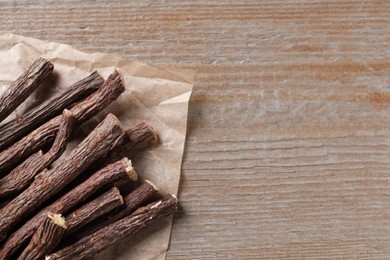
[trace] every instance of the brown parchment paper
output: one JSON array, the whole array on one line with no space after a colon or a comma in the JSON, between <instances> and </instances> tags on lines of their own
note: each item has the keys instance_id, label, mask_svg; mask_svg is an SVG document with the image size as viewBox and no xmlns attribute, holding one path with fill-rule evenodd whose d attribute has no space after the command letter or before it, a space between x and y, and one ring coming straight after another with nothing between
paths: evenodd
<instances>
[{"instance_id":1,"label":"brown parchment paper","mask_svg":"<svg viewBox=\"0 0 390 260\"><path fill-rule=\"evenodd\" d=\"M142 179L149 179L157 185L161 192L177 194L179 182L186 131L188 104L192 89L193 71L173 69L124 59L117 56L98 52L90 53L80 51L68 45L44 41L12 34L0 34L0 94L37 58L43 56L50 59L54 64L54 72L50 79L22 104L17 109L9 118L15 117L77 81L85 77L93 70L97 70L106 78L117 67L122 71L127 85L126 91L111 105L104 111L82 126L82 130L77 132L81 138L97 124L108 113L113 113L120 119L124 126L128 127L144 120L148 121L158 132L161 142L159 146L142 154L134 162L134 166ZM165 259L165 254L168 247L172 218L168 218L138 234L127 239L101 253L96 259ZM74 141L68 145L66 154L78 143Z\"/></svg>"}]
</instances>

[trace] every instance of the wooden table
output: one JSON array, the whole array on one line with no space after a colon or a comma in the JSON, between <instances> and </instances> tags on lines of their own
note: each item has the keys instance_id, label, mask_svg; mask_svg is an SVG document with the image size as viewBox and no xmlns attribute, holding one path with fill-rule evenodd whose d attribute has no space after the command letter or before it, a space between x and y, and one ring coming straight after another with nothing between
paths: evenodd
<instances>
[{"instance_id":1,"label":"wooden table","mask_svg":"<svg viewBox=\"0 0 390 260\"><path fill-rule=\"evenodd\" d=\"M188 136L184 159L180 191L181 208L175 217L168 259L257 259L261 258L288 259L314 258L341 259L390 259L390 253L390 48L390 1L312 1L308 0L268 1L168 1L54 1L2 1L0 3L0 30L69 44L82 49L116 53L127 58L156 63L178 63L179 67L196 69L194 90L190 105Z\"/></svg>"}]
</instances>

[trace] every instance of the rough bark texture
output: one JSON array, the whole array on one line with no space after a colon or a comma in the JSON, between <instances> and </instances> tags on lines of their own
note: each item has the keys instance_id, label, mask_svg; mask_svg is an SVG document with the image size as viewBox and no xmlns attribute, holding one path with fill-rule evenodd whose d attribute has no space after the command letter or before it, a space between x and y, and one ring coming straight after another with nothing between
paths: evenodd
<instances>
[{"instance_id":1,"label":"rough bark texture","mask_svg":"<svg viewBox=\"0 0 390 260\"><path fill-rule=\"evenodd\" d=\"M125 141L117 147L117 148L110 152L104 160L104 164L108 164L121 158L126 157L133 158L138 151L152 146L157 144L158 140L158 135L156 131L146 122L142 122L134 127L127 130L126 131Z\"/></svg>"},{"instance_id":2,"label":"rough bark texture","mask_svg":"<svg viewBox=\"0 0 390 260\"><path fill-rule=\"evenodd\" d=\"M71 110L74 114L78 122L84 122L94 116L101 111L106 107L113 101L117 99L121 93L125 92L125 85L123 77L120 71L117 68L106 80L103 84L103 86L98 90L96 94L88 96L84 101L74 106Z\"/></svg>"},{"instance_id":3,"label":"rough bark texture","mask_svg":"<svg viewBox=\"0 0 390 260\"><path fill-rule=\"evenodd\" d=\"M52 141L58 131L61 120L61 115L50 120L5 150L0 153L0 173L3 173L23 160L33 153L37 151L45 145ZM125 90L124 83L121 73L116 69L108 78L99 89L98 91L89 96L84 100L72 108L70 110L75 117L77 124L80 124L94 116L108 106L113 101L117 99L121 93Z\"/></svg>"},{"instance_id":4,"label":"rough bark texture","mask_svg":"<svg viewBox=\"0 0 390 260\"><path fill-rule=\"evenodd\" d=\"M120 193L118 187L114 187L109 190L88 203L75 210L71 214L66 217L66 221L68 225L68 228L66 232L66 236L70 235L92 221L120 206L124 204L123 198Z\"/></svg>"},{"instance_id":5,"label":"rough bark texture","mask_svg":"<svg viewBox=\"0 0 390 260\"><path fill-rule=\"evenodd\" d=\"M133 180L137 179L136 173L131 165L131 163L126 157L116 162L105 167L91 175L88 179L61 197L52 204L43 209L16 231L6 242L0 252L0 259L9 259L20 246L22 244L29 239L48 211L64 214L73 207L88 199L91 195L95 194L100 189L112 185L117 182L129 178Z\"/></svg>"},{"instance_id":6,"label":"rough bark texture","mask_svg":"<svg viewBox=\"0 0 390 260\"><path fill-rule=\"evenodd\" d=\"M0 96L0 123L17 108L43 81L53 70L54 66L51 62L43 58L38 58L17 80L13 82L9 88Z\"/></svg>"},{"instance_id":7,"label":"rough bark texture","mask_svg":"<svg viewBox=\"0 0 390 260\"><path fill-rule=\"evenodd\" d=\"M42 171L47 167L63 153L66 148L67 141L70 135L75 122L75 118L70 111L65 109L62 115L62 121L60 125L59 130L53 144L51 148L47 153L43 154L41 150L31 156L27 159L21 164L16 167L12 172L2 179L0 179L0 198L6 196L10 195L27 187L33 180L36 175Z\"/></svg>"},{"instance_id":8,"label":"rough bark texture","mask_svg":"<svg viewBox=\"0 0 390 260\"><path fill-rule=\"evenodd\" d=\"M123 218L129 215L149 199L157 192L157 188L154 184L149 181L146 181L138 187L131 193L124 197L124 205L116 210L113 211L94 222L82 230L73 235L75 241L81 238L91 234L113 223L118 220Z\"/></svg>"},{"instance_id":9,"label":"rough bark texture","mask_svg":"<svg viewBox=\"0 0 390 260\"><path fill-rule=\"evenodd\" d=\"M52 196L59 192L64 187L69 183L76 178L89 166L98 159L104 156L117 145L122 142L125 133L118 119L110 113L59 165L48 171L44 178L36 178L30 186L0 211L0 240L6 238L8 231L14 226L22 220L24 216L40 205Z\"/></svg>"},{"instance_id":10,"label":"rough bark texture","mask_svg":"<svg viewBox=\"0 0 390 260\"><path fill-rule=\"evenodd\" d=\"M61 250L46 257L46 260L65 259L86 259L92 257L98 253L122 239L141 230L145 227L156 221L173 213L177 208L177 198L172 195L168 195L161 200L150 204L144 207L140 208L132 214L96 232Z\"/></svg>"},{"instance_id":11,"label":"rough bark texture","mask_svg":"<svg viewBox=\"0 0 390 260\"><path fill-rule=\"evenodd\" d=\"M48 213L41 224L36 231L27 247L24 250L18 259L21 260L33 260L42 259L46 255L52 252L61 240L67 228L67 224L64 218L59 214Z\"/></svg>"},{"instance_id":12,"label":"rough bark texture","mask_svg":"<svg viewBox=\"0 0 390 260\"><path fill-rule=\"evenodd\" d=\"M0 180L0 198L8 197L8 196L13 195L18 191L22 189L34 178L34 173L35 175L40 172L35 172L34 169L37 164L41 159L44 153L40 150L32 155L20 164L6 176ZM39 170L42 171L43 169Z\"/></svg>"},{"instance_id":13,"label":"rough bark texture","mask_svg":"<svg viewBox=\"0 0 390 260\"><path fill-rule=\"evenodd\" d=\"M149 199L150 199L152 195L156 194L158 190L156 186L151 182L147 180L145 182L138 187L132 192L126 196L124 198L124 207L120 210L113 214L108 215L108 219L109 219L111 223L116 221L130 214L144 203Z\"/></svg>"},{"instance_id":14,"label":"rough bark texture","mask_svg":"<svg viewBox=\"0 0 390 260\"><path fill-rule=\"evenodd\" d=\"M77 82L62 92L29 111L24 114L19 118L10 121L0 126L0 150L9 146L26 134L34 130L34 129L53 117L58 115L66 108L70 105L82 99L96 91L103 84L104 80L99 74L98 72L94 71L87 77Z\"/></svg>"}]
</instances>

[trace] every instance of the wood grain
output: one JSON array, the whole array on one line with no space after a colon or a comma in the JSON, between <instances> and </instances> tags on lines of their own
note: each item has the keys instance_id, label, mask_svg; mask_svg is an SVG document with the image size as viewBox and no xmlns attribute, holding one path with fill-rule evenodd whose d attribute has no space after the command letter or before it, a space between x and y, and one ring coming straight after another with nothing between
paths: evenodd
<instances>
[{"instance_id":1,"label":"wood grain","mask_svg":"<svg viewBox=\"0 0 390 260\"><path fill-rule=\"evenodd\" d=\"M175 217L167 259L256 259L260 258L287 259L386 259L390 258L390 199L390 148L390 26L390 1L319 1L300 0L274 1L133 1L62 1L46 0L42 1L0 1L0 30L69 44L82 49L115 53L128 58L157 63L179 63L179 67L196 69L194 92L190 103L188 139L185 152L179 198L182 205Z\"/></svg>"}]
</instances>

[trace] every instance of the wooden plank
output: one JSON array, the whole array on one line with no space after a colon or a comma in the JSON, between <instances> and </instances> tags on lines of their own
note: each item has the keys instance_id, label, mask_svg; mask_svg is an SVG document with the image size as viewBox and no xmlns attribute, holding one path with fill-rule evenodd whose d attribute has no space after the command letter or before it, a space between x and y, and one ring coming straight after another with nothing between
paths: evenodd
<instances>
[{"instance_id":1,"label":"wooden plank","mask_svg":"<svg viewBox=\"0 0 390 260\"><path fill-rule=\"evenodd\" d=\"M389 242L390 238L390 180L389 175L390 141L390 35L390 1L311 1L307 0L269 1L155 1L148 3L141 1L69 1L61 3L53 0L37 1L0 1L0 30L71 44L77 48L117 53L124 57L157 63L179 63L180 67L196 69L194 92L190 104L188 140L184 158L180 195L181 208L175 217L168 259L204 258L208 259L251 259L266 258L283 259L320 258L335 259L348 258L385 259L390 258Z\"/></svg>"}]
</instances>

